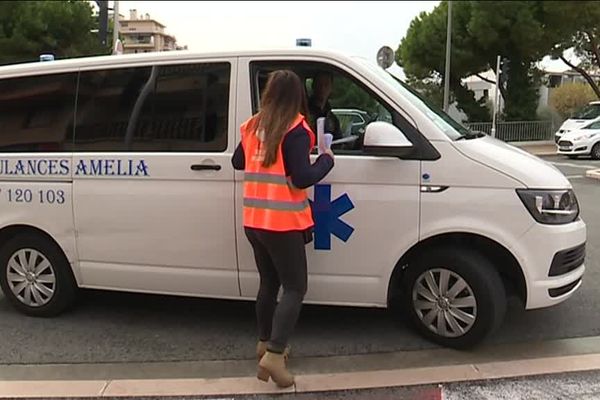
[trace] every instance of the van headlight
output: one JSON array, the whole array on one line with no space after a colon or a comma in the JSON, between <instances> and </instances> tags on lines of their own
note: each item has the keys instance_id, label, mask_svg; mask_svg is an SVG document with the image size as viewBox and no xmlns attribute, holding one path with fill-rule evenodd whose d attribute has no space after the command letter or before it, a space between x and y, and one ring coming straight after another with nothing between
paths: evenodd
<instances>
[{"instance_id":1,"label":"van headlight","mask_svg":"<svg viewBox=\"0 0 600 400\"><path fill-rule=\"evenodd\" d=\"M551 224L555 225L562 224L566 224L575 221L579 215L579 206L574 191L570 189L564 190L542 190L520 189L516 191L524 204L536 221L543 224Z\"/></svg>"}]
</instances>

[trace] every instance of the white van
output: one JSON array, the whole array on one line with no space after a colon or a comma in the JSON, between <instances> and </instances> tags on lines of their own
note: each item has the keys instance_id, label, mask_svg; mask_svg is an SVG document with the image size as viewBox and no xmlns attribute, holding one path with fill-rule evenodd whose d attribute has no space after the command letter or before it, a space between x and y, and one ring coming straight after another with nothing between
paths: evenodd
<instances>
[{"instance_id":1,"label":"white van","mask_svg":"<svg viewBox=\"0 0 600 400\"><path fill-rule=\"evenodd\" d=\"M242 173L234 171L230 159L239 139L239 125L257 111L260 93L270 70L292 68L306 82L319 71L330 71L341 86L362 93L352 105L343 93L332 93L332 108L354 108L380 113L353 144L336 148L336 164L330 175L310 192L316 224L314 241L309 245L309 287L306 303L388 308L409 319L421 334L448 347L469 347L481 340L502 322L508 295L517 295L527 309L551 306L566 300L580 287L584 270L586 232L570 182L549 163L492 138L474 135L422 100L405 85L372 63L332 52L301 48L287 50L198 54L174 52L98 57L0 67L0 281L7 300L24 313L37 316L56 315L74 302L77 288L86 288L231 299L254 300L259 282L252 252L242 231Z\"/></svg>"}]
</instances>

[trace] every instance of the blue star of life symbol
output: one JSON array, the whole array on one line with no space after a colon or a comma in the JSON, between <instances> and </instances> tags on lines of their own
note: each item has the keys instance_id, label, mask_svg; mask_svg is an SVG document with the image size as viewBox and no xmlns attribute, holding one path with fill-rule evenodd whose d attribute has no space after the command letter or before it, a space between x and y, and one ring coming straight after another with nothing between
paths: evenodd
<instances>
[{"instance_id":1,"label":"blue star of life symbol","mask_svg":"<svg viewBox=\"0 0 600 400\"><path fill-rule=\"evenodd\" d=\"M314 234L314 248L317 250L331 250L331 235L335 236L341 240L347 243L355 229L339 218L354 208L354 205L346 193L332 201L331 198L331 184L319 184L314 186L314 201L310 201L312 208L313 218L315 223Z\"/></svg>"}]
</instances>

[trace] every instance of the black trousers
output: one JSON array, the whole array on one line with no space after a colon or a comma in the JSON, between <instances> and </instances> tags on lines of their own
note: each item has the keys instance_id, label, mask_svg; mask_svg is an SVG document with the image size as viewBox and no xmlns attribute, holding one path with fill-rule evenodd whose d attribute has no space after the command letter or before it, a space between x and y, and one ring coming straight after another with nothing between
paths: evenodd
<instances>
[{"instance_id":1,"label":"black trousers","mask_svg":"<svg viewBox=\"0 0 600 400\"><path fill-rule=\"evenodd\" d=\"M268 342L268 350L277 353L282 353L285 349L296 325L307 289L307 264L305 247L306 239L306 234L298 231L284 232L277 232L245 228L246 235L253 249L260 278L260 287L257 295L256 306L256 313L260 340ZM277 304L277 297L281 286L283 290L281 300Z\"/></svg>"}]
</instances>

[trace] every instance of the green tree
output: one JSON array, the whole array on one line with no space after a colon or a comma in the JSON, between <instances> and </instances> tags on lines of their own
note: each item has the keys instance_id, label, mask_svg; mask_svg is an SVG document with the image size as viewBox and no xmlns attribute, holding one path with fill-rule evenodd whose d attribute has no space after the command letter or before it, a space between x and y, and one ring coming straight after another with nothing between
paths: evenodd
<instances>
[{"instance_id":1,"label":"green tree","mask_svg":"<svg viewBox=\"0 0 600 400\"><path fill-rule=\"evenodd\" d=\"M88 1L0 1L0 64L25 62L38 60L39 55L43 53L52 53L58 58L83 56L107 53L108 49L102 48L96 34L91 31L97 27L97 21L93 14L93 9Z\"/></svg>"},{"instance_id":2,"label":"green tree","mask_svg":"<svg viewBox=\"0 0 600 400\"><path fill-rule=\"evenodd\" d=\"M566 83L557 88L553 89L550 99L550 105L564 118L569 118L578 110L596 98L595 93L589 85L582 83Z\"/></svg>"},{"instance_id":3,"label":"green tree","mask_svg":"<svg viewBox=\"0 0 600 400\"><path fill-rule=\"evenodd\" d=\"M549 53L557 39L558 34L549 32L543 1L461 1L453 3L453 19L450 85L458 105L468 116L471 122L484 116L479 113L485 109L485 105L475 101L472 93L461 83L461 79L471 75L477 75L496 66L496 59L498 55L509 60L508 79L501 81L500 90L505 101L504 118L510 120L525 120L535 118L538 102L538 90L540 83L540 73L534 64ZM423 79L436 75L443 77L444 72L447 13L447 2L444 1L430 13L423 13L412 22L406 36L402 41L397 54L399 64L404 67L407 74Z\"/></svg>"},{"instance_id":4,"label":"green tree","mask_svg":"<svg viewBox=\"0 0 600 400\"><path fill-rule=\"evenodd\" d=\"M441 80L443 87L445 63L445 44L447 21L447 3L443 2L430 13L422 13L412 21L406 36L402 41L396 54L396 62L403 67L409 81L414 85L416 81L422 81L420 91L427 98L435 92L432 82ZM456 6L453 10L453 42L452 55L450 83L451 90L457 103L457 108L465 113L470 121L486 121L490 119L490 112L484 101L477 101L473 92L462 83L462 78L486 70L487 60L474 56L479 49L466 28L470 16L471 2L455 2Z\"/></svg>"},{"instance_id":5,"label":"green tree","mask_svg":"<svg viewBox=\"0 0 600 400\"><path fill-rule=\"evenodd\" d=\"M594 92L597 98L600 98L600 88L597 81L593 79L588 71L600 69L600 1L546 1L544 5L544 16L548 33L554 35L555 43L552 49L552 57L560 59L583 76ZM572 62L565 55L565 51L574 49L574 55L580 62Z\"/></svg>"},{"instance_id":6,"label":"green tree","mask_svg":"<svg viewBox=\"0 0 600 400\"><path fill-rule=\"evenodd\" d=\"M421 94L427 101L441 109L443 105L443 87L439 81L431 80L427 80L419 79L413 76L407 76L406 83L412 88Z\"/></svg>"},{"instance_id":7,"label":"green tree","mask_svg":"<svg viewBox=\"0 0 600 400\"><path fill-rule=\"evenodd\" d=\"M525 120L535 118L538 104L538 90L540 83L540 74L534 64L544 57L552 46L552 36L548 35L544 26L542 1L495 1L481 2L472 2L472 11L468 29L470 33L478 43L482 53L490 66L495 66L497 54L509 60L509 67L506 81L499 86L506 104L504 111L506 120Z\"/></svg>"}]
</instances>

